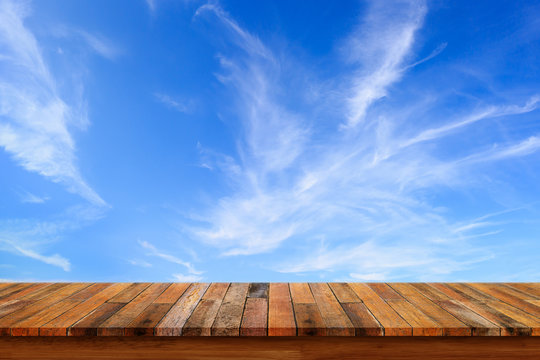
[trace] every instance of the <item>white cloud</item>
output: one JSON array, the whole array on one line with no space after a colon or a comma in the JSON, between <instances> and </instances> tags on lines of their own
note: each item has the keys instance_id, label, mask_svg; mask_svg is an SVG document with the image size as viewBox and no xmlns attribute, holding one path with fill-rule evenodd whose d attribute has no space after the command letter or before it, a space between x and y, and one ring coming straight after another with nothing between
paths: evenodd
<instances>
[{"instance_id":1,"label":"white cloud","mask_svg":"<svg viewBox=\"0 0 540 360\"><path fill-rule=\"evenodd\" d=\"M39 196L23 190L19 194L20 199L22 203L38 204L42 204L51 199L47 196Z\"/></svg>"},{"instance_id":2,"label":"white cloud","mask_svg":"<svg viewBox=\"0 0 540 360\"><path fill-rule=\"evenodd\" d=\"M143 260L137 259L131 259L127 261L131 264L131 265L143 267L147 268L152 267L152 264L147 262Z\"/></svg>"},{"instance_id":3,"label":"white cloud","mask_svg":"<svg viewBox=\"0 0 540 360\"><path fill-rule=\"evenodd\" d=\"M14 249L22 255L44 262L44 263L60 267L66 272L70 271L71 264L70 264L69 260L57 254L46 256L29 249L26 249L16 245L13 245L13 249Z\"/></svg>"},{"instance_id":4,"label":"white cloud","mask_svg":"<svg viewBox=\"0 0 540 360\"><path fill-rule=\"evenodd\" d=\"M166 94L160 93L155 93L154 96L158 101L164 104L168 107L182 113L188 113L192 111L193 105L192 101L184 101L177 98L174 98Z\"/></svg>"},{"instance_id":5,"label":"white cloud","mask_svg":"<svg viewBox=\"0 0 540 360\"><path fill-rule=\"evenodd\" d=\"M173 255L165 253L159 250L153 245L146 241L138 241L140 245L144 248L149 251L148 255L156 256L170 262L181 265L187 268L189 274L196 275L202 274L202 272L195 269L193 265L189 262L182 260Z\"/></svg>"},{"instance_id":6,"label":"white cloud","mask_svg":"<svg viewBox=\"0 0 540 360\"><path fill-rule=\"evenodd\" d=\"M177 274L173 274L173 277L174 281L181 282L194 282L201 281L203 278L201 276L190 274L191 275Z\"/></svg>"},{"instance_id":7,"label":"white cloud","mask_svg":"<svg viewBox=\"0 0 540 360\"><path fill-rule=\"evenodd\" d=\"M108 39L101 35L96 34L92 34L86 31L80 30L75 31L80 35L81 38L85 40L88 45L98 54L110 60L115 60L121 53L120 49L115 45Z\"/></svg>"},{"instance_id":8,"label":"white cloud","mask_svg":"<svg viewBox=\"0 0 540 360\"><path fill-rule=\"evenodd\" d=\"M4 0L0 4L0 50L5 56L1 59L0 76L0 146L4 148L20 166L29 171L37 173L55 182L63 184L68 190L81 196L96 205L105 205L104 201L84 180L77 166L75 153L76 148L69 128L80 128L89 124L84 114L79 113L63 101L57 91L55 82L44 61L35 37L24 25L24 19L28 11L24 3L16 3Z\"/></svg>"},{"instance_id":9,"label":"white cloud","mask_svg":"<svg viewBox=\"0 0 540 360\"><path fill-rule=\"evenodd\" d=\"M226 175L231 192L191 218L203 225L187 227L195 239L220 249L224 256L268 253L280 248L285 254L283 262L263 265L282 272L345 271L352 277L397 278L412 274L446 274L472 266L493 256L490 248L476 244L475 239L499 233L498 222L480 225L481 219L453 221L445 215L446 210L425 195L449 188L468 189L478 185L478 174L483 164L535 153L540 150L537 136L486 150L472 146L468 155L440 158L434 148L444 139L485 121L532 112L537 109L538 98L533 96L523 105L464 106L460 117L449 119L439 114L426 124L417 121L419 110L412 104L408 114L402 109L368 114L371 105L385 96L408 68L403 63L411 56L415 35L421 25L427 9L423 2L401 2L393 9L374 1L363 22L348 40L349 62L355 69L332 82L322 81L281 52L279 58L256 36L244 29L216 4L206 5L197 10L198 18L211 14L235 48L230 57L222 50L219 57L223 70L217 76L233 99L234 113L228 118L241 132L236 142L237 156L214 153L206 149L201 150L204 167ZM345 93L341 84L354 83ZM487 230L481 234L475 232L480 226ZM399 127L406 123L407 131Z\"/></svg>"}]
</instances>

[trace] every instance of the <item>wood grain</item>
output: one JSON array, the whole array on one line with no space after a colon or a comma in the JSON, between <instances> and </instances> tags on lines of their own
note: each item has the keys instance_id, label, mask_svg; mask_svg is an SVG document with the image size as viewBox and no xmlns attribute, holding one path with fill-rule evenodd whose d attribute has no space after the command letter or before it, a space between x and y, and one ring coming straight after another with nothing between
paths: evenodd
<instances>
[{"instance_id":1,"label":"wood grain","mask_svg":"<svg viewBox=\"0 0 540 360\"><path fill-rule=\"evenodd\" d=\"M355 336L355 330L351 322L330 288L327 283L311 283L309 284L315 300L327 329L327 336Z\"/></svg>"},{"instance_id":2,"label":"wood grain","mask_svg":"<svg viewBox=\"0 0 540 360\"><path fill-rule=\"evenodd\" d=\"M232 283L229 287L212 326L211 332L213 336L239 336L240 332L240 326L247 294L250 285L246 283Z\"/></svg>"},{"instance_id":3,"label":"wood grain","mask_svg":"<svg viewBox=\"0 0 540 360\"><path fill-rule=\"evenodd\" d=\"M184 326L182 332L182 336L211 336L211 330L219 309L221 305L229 286L229 283L212 283L193 312Z\"/></svg>"},{"instance_id":4,"label":"wood grain","mask_svg":"<svg viewBox=\"0 0 540 360\"><path fill-rule=\"evenodd\" d=\"M268 325L268 336L296 336L296 326L293 307L288 283L271 283L269 289Z\"/></svg>"}]
</instances>

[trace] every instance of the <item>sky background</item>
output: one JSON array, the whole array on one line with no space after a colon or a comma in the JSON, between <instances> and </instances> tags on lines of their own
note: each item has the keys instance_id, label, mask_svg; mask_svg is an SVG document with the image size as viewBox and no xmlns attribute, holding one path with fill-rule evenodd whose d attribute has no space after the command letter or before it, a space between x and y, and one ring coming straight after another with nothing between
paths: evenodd
<instances>
[{"instance_id":1,"label":"sky background","mask_svg":"<svg viewBox=\"0 0 540 360\"><path fill-rule=\"evenodd\" d=\"M538 281L540 277L540 3L536 1L210 1L18 1L0 0L0 280L26 281Z\"/></svg>"}]
</instances>

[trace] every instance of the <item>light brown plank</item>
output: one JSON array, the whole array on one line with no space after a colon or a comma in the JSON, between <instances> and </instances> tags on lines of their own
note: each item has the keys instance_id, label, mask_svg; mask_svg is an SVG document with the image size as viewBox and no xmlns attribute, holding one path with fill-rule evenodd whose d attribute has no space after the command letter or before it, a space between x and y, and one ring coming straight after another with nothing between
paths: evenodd
<instances>
[{"instance_id":1,"label":"light brown plank","mask_svg":"<svg viewBox=\"0 0 540 360\"><path fill-rule=\"evenodd\" d=\"M20 300L26 300L31 301L33 302L38 301L50 295L64 287L65 287L70 284L66 283L55 283L50 285L23 296Z\"/></svg>"},{"instance_id":2,"label":"light brown plank","mask_svg":"<svg viewBox=\"0 0 540 360\"><path fill-rule=\"evenodd\" d=\"M450 313L419 292L415 287L410 284L402 283L390 283L388 285L406 299L417 308L432 319L442 327L442 336L472 336L472 329L467 325L459 320Z\"/></svg>"},{"instance_id":3,"label":"light brown plank","mask_svg":"<svg viewBox=\"0 0 540 360\"><path fill-rule=\"evenodd\" d=\"M288 284L286 283L271 283L269 289L268 329L268 336L296 336L296 326L293 307Z\"/></svg>"},{"instance_id":4,"label":"light brown plank","mask_svg":"<svg viewBox=\"0 0 540 360\"><path fill-rule=\"evenodd\" d=\"M315 301L308 284L306 283L290 283L289 285L292 299L294 303L315 304Z\"/></svg>"},{"instance_id":5,"label":"light brown plank","mask_svg":"<svg viewBox=\"0 0 540 360\"><path fill-rule=\"evenodd\" d=\"M468 285L480 291L493 297L493 300L497 299L515 307L528 313L537 318L540 318L540 307L530 303L522 299L519 292L507 287L496 284L487 284L476 283Z\"/></svg>"},{"instance_id":6,"label":"light brown plank","mask_svg":"<svg viewBox=\"0 0 540 360\"><path fill-rule=\"evenodd\" d=\"M363 302L369 310L383 327L385 336L412 336L412 327L391 307L370 287L366 284L360 283L349 283L350 286L357 295Z\"/></svg>"},{"instance_id":7,"label":"light brown plank","mask_svg":"<svg viewBox=\"0 0 540 360\"><path fill-rule=\"evenodd\" d=\"M267 336L267 329L268 301L266 298L258 297L247 297L246 303L240 327L240 336Z\"/></svg>"},{"instance_id":8,"label":"light brown plank","mask_svg":"<svg viewBox=\"0 0 540 360\"><path fill-rule=\"evenodd\" d=\"M341 304L348 303L356 303L361 301L354 291L350 287L347 283L328 283L333 292L335 296Z\"/></svg>"},{"instance_id":9,"label":"light brown plank","mask_svg":"<svg viewBox=\"0 0 540 360\"><path fill-rule=\"evenodd\" d=\"M244 307L246 300L249 284L245 283L232 283L229 288L218 311L216 318L212 327L212 336L239 336L240 330L240 326Z\"/></svg>"},{"instance_id":10,"label":"light brown plank","mask_svg":"<svg viewBox=\"0 0 540 360\"><path fill-rule=\"evenodd\" d=\"M5 287L4 289L0 289L0 299L5 298L3 297L9 296L13 294L16 294L22 290L23 290L28 287L32 286L32 284L30 283L15 283L10 286Z\"/></svg>"},{"instance_id":11,"label":"light brown plank","mask_svg":"<svg viewBox=\"0 0 540 360\"><path fill-rule=\"evenodd\" d=\"M182 332L182 336L211 336L211 330L219 309L221 305L229 286L229 283L212 283L191 315L184 326Z\"/></svg>"},{"instance_id":12,"label":"light brown plank","mask_svg":"<svg viewBox=\"0 0 540 360\"><path fill-rule=\"evenodd\" d=\"M338 301L335 297L327 283L310 283L309 285L324 322L325 322L327 329L327 336L355 336L355 329Z\"/></svg>"},{"instance_id":13,"label":"light brown plank","mask_svg":"<svg viewBox=\"0 0 540 360\"><path fill-rule=\"evenodd\" d=\"M178 336L182 335L182 329L187 320L210 285L209 283L193 283L173 306L165 316L155 328L153 333L157 336Z\"/></svg>"},{"instance_id":14,"label":"light brown plank","mask_svg":"<svg viewBox=\"0 0 540 360\"><path fill-rule=\"evenodd\" d=\"M540 288L537 283L505 283L505 285L509 286L516 289L528 294L529 294L538 298L540 298Z\"/></svg>"},{"instance_id":15,"label":"light brown plank","mask_svg":"<svg viewBox=\"0 0 540 360\"><path fill-rule=\"evenodd\" d=\"M171 285L168 283L153 283L127 304L104 322L98 327L98 336L120 336L124 335L124 328L128 325L150 304Z\"/></svg>"},{"instance_id":16,"label":"light brown plank","mask_svg":"<svg viewBox=\"0 0 540 360\"><path fill-rule=\"evenodd\" d=\"M56 318L43 325L40 329L40 335L45 336L68 336L68 328L87 315L91 313L109 299L115 296L129 286L129 283L117 283L115 284L97 284L101 286L101 291L99 291L87 299Z\"/></svg>"}]
</instances>

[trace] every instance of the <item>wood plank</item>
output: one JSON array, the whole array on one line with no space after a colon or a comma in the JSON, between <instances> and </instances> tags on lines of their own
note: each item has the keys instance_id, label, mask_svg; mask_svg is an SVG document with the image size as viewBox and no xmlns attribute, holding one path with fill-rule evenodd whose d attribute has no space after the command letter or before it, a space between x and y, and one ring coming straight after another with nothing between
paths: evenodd
<instances>
[{"instance_id":1,"label":"wood plank","mask_svg":"<svg viewBox=\"0 0 540 360\"><path fill-rule=\"evenodd\" d=\"M34 315L47 308L48 308L56 303L61 301L88 286L90 284L70 283L40 300L28 305L17 311L4 316L0 320L0 335L11 335L11 327L21 321Z\"/></svg>"},{"instance_id":2,"label":"wood plank","mask_svg":"<svg viewBox=\"0 0 540 360\"><path fill-rule=\"evenodd\" d=\"M40 335L40 327L51 320L56 318L77 305L87 298L92 296L103 289L103 284L79 283L84 288L61 300L31 316L28 317L12 325L11 332L12 336L36 336Z\"/></svg>"},{"instance_id":3,"label":"wood plank","mask_svg":"<svg viewBox=\"0 0 540 360\"><path fill-rule=\"evenodd\" d=\"M22 360L71 360L75 358L108 360L131 359L135 360L220 359L278 360L289 359L332 359L415 360L422 359L455 360L483 359L498 360L518 359L522 360L537 359L540 352L540 338L524 337L493 337L489 338L461 337L448 338L444 337L377 337L373 338L329 337L322 338L304 337L265 337L218 338L196 337L120 337L48 337L28 338L6 337L0 339L0 353L3 359Z\"/></svg>"},{"instance_id":4,"label":"wood plank","mask_svg":"<svg viewBox=\"0 0 540 360\"><path fill-rule=\"evenodd\" d=\"M28 294L22 297L21 300L36 301L38 301L48 296L66 286L70 284L67 283L55 283L38 290Z\"/></svg>"},{"instance_id":5,"label":"wood plank","mask_svg":"<svg viewBox=\"0 0 540 360\"><path fill-rule=\"evenodd\" d=\"M182 295L188 287L189 287L190 283L173 283L153 302L159 304L174 304Z\"/></svg>"},{"instance_id":6,"label":"wood plank","mask_svg":"<svg viewBox=\"0 0 540 360\"><path fill-rule=\"evenodd\" d=\"M68 336L97 336L97 330L98 326L109 318L119 310L126 304L122 303L109 303L105 302L92 312L70 327L68 329Z\"/></svg>"},{"instance_id":7,"label":"wood plank","mask_svg":"<svg viewBox=\"0 0 540 360\"><path fill-rule=\"evenodd\" d=\"M442 327L409 302L387 284L383 283L371 283L367 285L370 287L405 320L412 326L412 336L442 336Z\"/></svg>"},{"instance_id":8,"label":"wood plank","mask_svg":"<svg viewBox=\"0 0 540 360\"><path fill-rule=\"evenodd\" d=\"M538 284L534 283L505 283L505 286L506 285L519 290L526 293L534 296L540 298L540 287L536 286Z\"/></svg>"},{"instance_id":9,"label":"wood plank","mask_svg":"<svg viewBox=\"0 0 540 360\"><path fill-rule=\"evenodd\" d=\"M32 283L15 283L14 285L6 288L2 290L0 290L0 300L6 297L13 295L15 295L26 288L32 286Z\"/></svg>"},{"instance_id":10,"label":"wood plank","mask_svg":"<svg viewBox=\"0 0 540 360\"><path fill-rule=\"evenodd\" d=\"M170 285L169 283L153 283L117 312L98 327L98 336L120 336L124 335L124 328L129 324Z\"/></svg>"},{"instance_id":11,"label":"wood plank","mask_svg":"<svg viewBox=\"0 0 540 360\"><path fill-rule=\"evenodd\" d=\"M267 334L268 299L256 296L258 297L247 297L246 304L243 314L240 329L240 336L266 336Z\"/></svg>"},{"instance_id":12,"label":"wood plank","mask_svg":"<svg viewBox=\"0 0 540 360\"><path fill-rule=\"evenodd\" d=\"M170 310L173 304L167 303L156 303L154 302L147 307L130 323L125 327L124 334L126 336L150 336L154 335L154 328L163 318Z\"/></svg>"},{"instance_id":13,"label":"wood plank","mask_svg":"<svg viewBox=\"0 0 540 360\"><path fill-rule=\"evenodd\" d=\"M328 283L334 294L338 300L341 304L348 303L357 303L361 301L354 291L350 287L347 283Z\"/></svg>"},{"instance_id":14,"label":"wood plank","mask_svg":"<svg viewBox=\"0 0 540 360\"><path fill-rule=\"evenodd\" d=\"M218 311L216 318L212 327L212 336L239 336L242 316L249 286L247 283L232 283L229 288Z\"/></svg>"},{"instance_id":15,"label":"wood plank","mask_svg":"<svg viewBox=\"0 0 540 360\"><path fill-rule=\"evenodd\" d=\"M506 303L524 311L540 319L540 307L530 303L522 299L519 292L515 291L510 288L495 284L486 284L476 283L474 284L467 284L470 286L482 292L491 296L495 299L502 301Z\"/></svg>"},{"instance_id":16,"label":"wood plank","mask_svg":"<svg viewBox=\"0 0 540 360\"><path fill-rule=\"evenodd\" d=\"M112 303L123 303L125 304L129 302L137 296L151 285L151 283L131 283L127 288L112 298L106 301Z\"/></svg>"},{"instance_id":17,"label":"wood plank","mask_svg":"<svg viewBox=\"0 0 540 360\"><path fill-rule=\"evenodd\" d=\"M355 329L338 301L329 287L327 283L310 283L309 285L324 322L325 322L327 329L327 336L355 336Z\"/></svg>"},{"instance_id":18,"label":"wood plank","mask_svg":"<svg viewBox=\"0 0 540 360\"><path fill-rule=\"evenodd\" d=\"M247 297L262 298L268 298L268 292L269 284L267 283L250 283L250 284Z\"/></svg>"},{"instance_id":19,"label":"wood plank","mask_svg":"<svg viewBox=\"0 0 540 360\"><path fill-rule=\"evenodd\" d=\"M297 334L293 307L288 283L271 283L269 289L268 323L268 336L294 336Z\"/></svg>"},{"instance_id":20,"label":"wood plank","mask_svg":"<svg viewBox=\"0 0 540 360\"><path fill-rule=\"evenodd\" d=\"M28 295L38 290L50 285L52 283L35 283L23 288L5 295L0 298L0 305L1 305L15 299L20 299L27 295Z\"/></svg>"},{"instance_id":21,"label":"wood plank","mask_svg":"<svg viewBox=\"0 0 540 360\"><path fill-rule=\"evenodd\" d=\"M531 329L502 313L486 305L486 304L471 296L472 291L467 291L471 288L463 288L451 286L449 284L437 283L433 283L432 286L454 299L458 301L486 319L494 323L500 327L502 336L510 336L531 335Z\"/></svg>"},{"instance_id":22,"label":"wood plank","mask_svg":"<svg viewBox=\"0 0 540 360\"><path fill-rule=\"evenodd\" d=\"M209 283L193 283L173 306L165 316L154 329L154 334L157 336L178 336L182 335L182 328L209 286Z\"/></svg>"},{"instance_id":23,"label":"wood plank","mask_svg":"<svg viewBox=\"0 0 540 360\"><path fill-rule=\"evenodd\" d=\"M412 336L412 327L370 287L366 284L360 283L349 283L350 286L357 295L363 302L369 310L383 327L385 336Z\"/></svg>"},{"instance_id":24,"label":"wood plank","mask_svg":"<svg viewBox=\"0 0 540 360\"><path fill-rule=\"evenodd\" d=\"M323 320L317 305L313 303L293 303L294 311L297 327L297 336L327 336L327 331L326 326Z\"/></svg>"},{"instance_id":25,"label":"wood plank","mask_svg":"<svg viewBox=\"0 0 540 360\"><path fill-rule=\"evenodd\" d=\"M347 302L341 304L344 310L349 318L355 329L355 336L384 336L384 330L383 328L369 311L365 304L358 302Z\"/></svg>"},{"instance_id":26,"label":"wood plank","mask_svg":"<svg viewBox=\"0 0 540 360\"><path fill-rule=\"evenodd\" d=\"M130 283L119 283L111 284L96 284L101 290L97 292L76 306L72 308L56 318L43 325L40 329L40 335L45 336L68 336L68 328L87 315L91 313L112 297L116 296L120 292L129 287Z\"/></svg>"},{"instance_id":27,"label":"wood plank","mask_svg":"<svg viewBox=\"0 0 540 360\"><path fill-rule=\"evenodd\" d=\"M294 303L315 304L315 301L310 288L307 283L290 283L289 285L292 299Z\"/></svg>"},{"instance_id":28,"label":"wood plank","mask_svg":"<svg viewBox=\"0 0 540 360\"><path fill-rule=\"evenodd\" d=\"M483 283L486 284L491 284L496 285L503 288L505 292L509 292L513 295L521 299L526 300L540 300L540 296L535 296L535 295L512 286L510 285L512 284L504 283Z\"/></svg>"},{"instance_id":29,"label":"wood plank","mask_svg":"<svg viewBox=\"0 0 540 360\"><path fill-rule=\"evenodd\" d=\"M471 328L473 336L499 336L501 332L501 327L486 319L475 312L460 302L453 299L429 284L421 283L410 284L418 290L418 291L454 316L459 320Z\"/></svg>"},{"instance_id":30,"label":"wood plank","mask_svg":"<svg viewBox=\"0 0 540 360\"><path fill-rule=\"evenodd\" d=\"M182 332L182 336L211 336L212 327L224 297L229 287L229 283L212 283L193 312L184 326Z\"/></svg>"},{"instance_id":31,"label":"wood plank","mask_svg":"<svg viewBox=\"0 0 540 360\"><path fill-rule=\"evenodd\" d=\"M467 325L458 319L439 305L435 303L425 296L420 293L415 287L410 284L404 283L390 283L389 286L417 308L432 319L442 327L442 336L468 336L472 335L472 329Z\"/></svg>"},{"instance_id":32,"label":"wood plank","mask_svg":"<svg viewBox=\"0 0 540 360\"><path fill-rule=\"evenodd\" d=\"M530 328L531 328L531 336L540 336L540 319L534 317L527 313L522 310L500 301L495 300L493 301L487 301L487 305L496 310L506 315Z\"/></svg>"}]
</instances>

